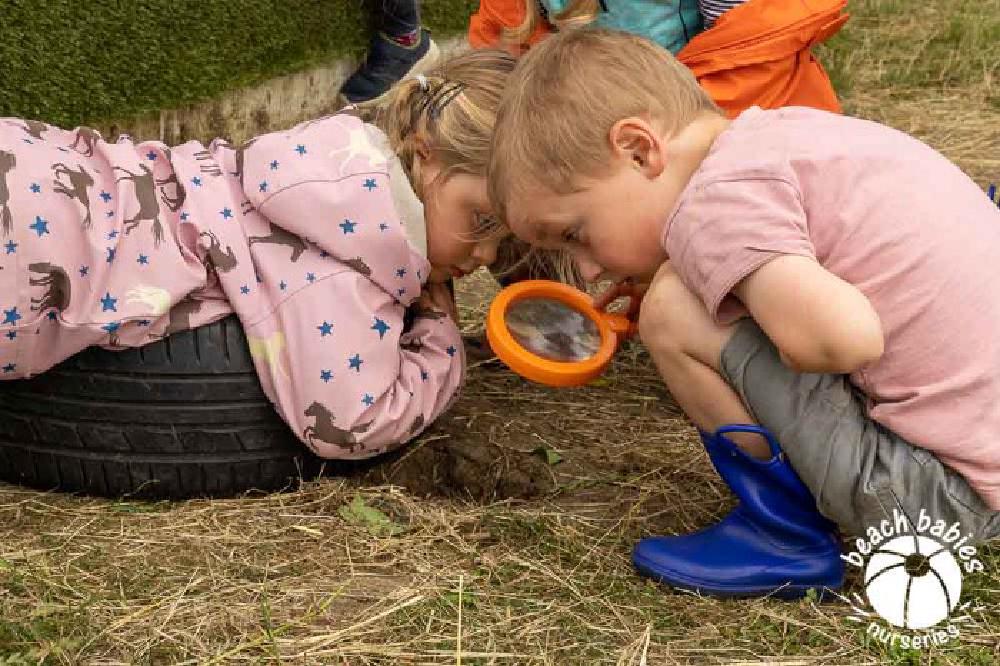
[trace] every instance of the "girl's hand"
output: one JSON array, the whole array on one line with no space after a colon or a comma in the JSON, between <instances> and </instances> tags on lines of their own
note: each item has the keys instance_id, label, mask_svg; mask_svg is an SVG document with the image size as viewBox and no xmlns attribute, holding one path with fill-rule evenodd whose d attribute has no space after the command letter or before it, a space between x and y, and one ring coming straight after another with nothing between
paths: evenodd
<instances>
[{"instance_id":1,"label":"girl's hand","mask_svg":"<svg viewBox=\"0 0 1000 666\"><path fill-rule=\"evenodd\" d=\"M599 310L604 310L616 300L620 298L629 298L629 304L625 314L630 321L636 321L640 308L642 299L649 287L649 283L637 284L630 279L626 279L614 284L605 291L594 298L594 307Z\"/></svg>"},{"instance_id":2,"label":"girl's hand","mask_svg":"<svg viewBox=\"0 0 1000 666\"><path fill-rule=\"evenodd\" d=\"M458 318L457 305L452 292L447 283L432 283L428 282L424 287L419 300L421 306L426 309L431 309L444 312L457 324L459 320Z\"/></svg>"}]
</instances>

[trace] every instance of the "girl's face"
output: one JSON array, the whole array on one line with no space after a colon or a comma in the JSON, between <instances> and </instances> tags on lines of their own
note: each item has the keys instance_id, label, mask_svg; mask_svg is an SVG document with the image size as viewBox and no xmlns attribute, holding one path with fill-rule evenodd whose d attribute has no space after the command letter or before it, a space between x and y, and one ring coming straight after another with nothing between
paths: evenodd
<instances>
[{"instance_id":1,"label":"girl's face","mask_svg":"<svg viewBox=\"0 0 1000 666\"><path fill-rule=\"evenodd\" d=\"M421 175L423 182L425 220L427 235L428 258L432 268L428 281L439 282L462 277L482 266L488 266L496 261L499 243L510 234L506 231L491 230L491 210L488 199L486 181L484 177L460 173L438 179L442 169L436 160L432 159L422 164Z\"/></svg>"}]
</instances>

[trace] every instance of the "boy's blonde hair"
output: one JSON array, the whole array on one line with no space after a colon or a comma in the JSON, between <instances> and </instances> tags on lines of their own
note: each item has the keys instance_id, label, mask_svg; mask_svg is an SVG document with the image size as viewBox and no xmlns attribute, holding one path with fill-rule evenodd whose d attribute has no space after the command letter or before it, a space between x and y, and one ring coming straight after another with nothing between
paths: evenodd
<instances>
[{"instance_id":1,"label":"boy's blonde hair","mask_svg":"<svg viewBox=\"0 0 1000 666\"><path fill-rule=\"evenodd\" d=\"M561 30L588 25L595 20L600 10L600 0L571 0L561 12L548 16L548 22L557 30ZM524 21L518 26L512 28L504 27L502 34L502 40L505 45L514 47L518 49L526 42L533 33L542 17L540 5L538 0L526 0L526 9Z\"/></svg>"},{"instance_id":2,"label":"boy's blonde hair","mask_svg":"<svg viewBox=\"0 0 1000 666\"><path fill-rule=\"evenodd\" d=\"M578 176L599 177L607 172L611 148L608 135L616 121L637 115L655 122L667 135L672 135L706 112L723 115L711 98L699 85L693 74L665 49L640 36L613 30L585 27L551 35L533 47L520 60L509 82L497 113L489 165L489 191L495 215L505 221L507 201L524 193L526 186L542 186L559 195L573 192Z\"/></svg>"}]
</instances>

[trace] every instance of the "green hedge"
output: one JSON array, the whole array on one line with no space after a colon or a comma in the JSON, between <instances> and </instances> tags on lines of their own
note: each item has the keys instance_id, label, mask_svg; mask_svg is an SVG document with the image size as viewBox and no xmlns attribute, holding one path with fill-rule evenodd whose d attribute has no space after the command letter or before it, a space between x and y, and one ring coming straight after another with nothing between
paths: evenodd
<instances>
[{"instance_id":1,"label":"green hedge","mask_svg":"<svg viewBox=\"0 0 1000 666\"><path fill-rule=\"evenodd\" d=\"M249 84L336 57L363 52L368 40L371 9L358 0L4 0L0 5L0 116L29 117L67 126L126 117L206 99L231 88ZM439 35L463 32L477 0L424 0L422 21Z\"/></svg>"}]
</instances>

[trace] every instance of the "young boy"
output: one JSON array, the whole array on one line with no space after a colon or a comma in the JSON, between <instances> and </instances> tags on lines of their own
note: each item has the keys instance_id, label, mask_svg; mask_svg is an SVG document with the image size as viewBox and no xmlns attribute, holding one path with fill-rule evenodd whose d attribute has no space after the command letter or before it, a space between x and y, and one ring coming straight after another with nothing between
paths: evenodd
<instances>
[{"instance_id":1,"label":"young boy","mask_svg":"<svg viewBox=\"0 0 1000 666\"><path fill-rule=\"evenodd\" d=\"M870 122L806 108L749 109L730 122L668 52L632 34L586 29L551 36L526 54L507 86L493 138L489 180L494 209L517 236L537 246L570 251L588 281L611 279L619 284L601 302L619 295L641 296L639 285L648 285L639 316L639 332L671 393L702 434L710 459L741 502L721 523L693 535L647 538L636 546L632 560L641 573L673 585L712 594L800 596L809 588L838 588L843 582L843 564L833 522L854 535L905 515L914 526L920 514L959 525L971 544L1000 534L1000 291L996 283L1000 254L1000 212L971 180L936 151L901 132Z\"/></svg>"}]
</instances>

